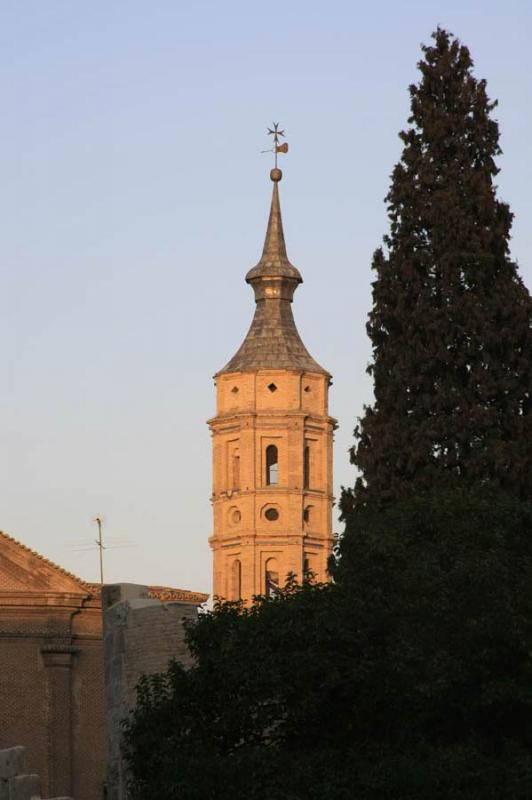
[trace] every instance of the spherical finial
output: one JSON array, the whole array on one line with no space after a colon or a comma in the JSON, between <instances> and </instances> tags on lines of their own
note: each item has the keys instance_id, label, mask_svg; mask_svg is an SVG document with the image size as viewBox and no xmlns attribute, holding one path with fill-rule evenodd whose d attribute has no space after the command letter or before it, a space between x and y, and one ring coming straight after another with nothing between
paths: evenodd
<instances>
[{"instance_id":1,"label":"spherical finial","mask_svg":"<svg viewBox=\"0 0 532 800\"><path fill-rule=\"evenodd\" d=\"M282 170L276 167L272 169L270 173L270 177L273 182L279 182L282 178Z\"/></svg>"}]
</instances>

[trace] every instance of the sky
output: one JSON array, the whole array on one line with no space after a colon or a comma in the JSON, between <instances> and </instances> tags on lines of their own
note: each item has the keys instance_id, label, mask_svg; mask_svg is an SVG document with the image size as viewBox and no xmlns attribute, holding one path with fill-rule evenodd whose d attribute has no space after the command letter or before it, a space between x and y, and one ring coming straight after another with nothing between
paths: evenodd
<instances>
[{"instance_id":1,"label":"sky","mask_svg":"<svg viewBox=\"0 0 532 800\"><path fill-rule=\"evenodd\" d=\"M527 286L532 287L532 47L532 5L529 1L337 0L285 0L277 5L244 0L90 0L0 0L0 218L0 528L88 581L99 578L96 548L80 549L96 537L95 515L102 515L109 548L105 554L105 580L160 584L209 592L211 584L211 453L207 419L215 413L213 375L237 351L253 315L253 296L243 277L260 256L271 194L266 126L280 120L291 149L282 162L281 202L289 257L304 275L293 306L299 330L310 353L335 376L329 405L339 424L335 445L335 491L355 481L348 454L356 419L373 395L366 369L371 353L364 325L371 303L371 255L388 228L384 199L408 115L408 85L415 80L421 46L439 23L457 35L471 49L477 77L486 77L501 131L499 197L509 202L515 217L511 247Z\"/></svg>"}]
</instances>

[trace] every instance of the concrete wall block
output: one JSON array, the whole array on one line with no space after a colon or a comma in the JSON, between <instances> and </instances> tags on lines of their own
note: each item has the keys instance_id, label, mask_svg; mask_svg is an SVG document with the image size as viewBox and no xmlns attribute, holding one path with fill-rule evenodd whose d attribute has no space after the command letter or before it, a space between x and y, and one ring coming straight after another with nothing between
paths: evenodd
<instances>
[{"instance_id":1,"label":"concrete wall block","mask_svg":"<svg viewBox=\"0 0 532 800\"><path fill-rule=\"evenodd\" d=\"M130 583L122 583L120 584L108 584L103 587L102 596L102 606L105 611L118 603L138 599L148 599L148 586Z\"/></svg>"},{"instance_id":2,"label":"concrete wall block","mask_svg":"<svg viewBox=\"0 0 532 800\"><path fill-rule=\"evenodd\" d=\"M26 749L22 746L18 746L3 750L0 750L0 778L7 779L23 773L27 771Z\"/></svg>"},{"instance_id":3,"label":"concrete wall block","mask_svg":"<svg viewBox=\"0 0 532 800\"><path fill-rule=\"evenodd\" d=\"M27 774L26 747L19 746L0 751L0 800L42 800L39 775ZM74 800L70 797L63 796L61 797L50 798L50 800Z\"/></svg>"},{"instance_id":4,"label":"concrete wall block","mask_svg":"<svg viewBox=\"0 0 532 800\"><path fill-rule=\"evenodd\" d=\"M126 773L121 751L122 739L121 723L136 703L136 686L142 674L150 674L166 670L171 657L177 657L183 664L191 664L192 659L184 641L183 619L197 617L197 607L181 601L163 602L143 596L145 587L132 585L114 585L103 589L109 600L104 602L104 644L108 754L107 782L108 786L108 800L123 800L126 796Z\"/></svg>"},{"instance_id":5,"label":"concrete wall block","mask_svg":"<svg viewBox=\"0 0 532 800\"><path fill-rule=\"evenodd\" d=\"M19 775L9 779L9 800L41 800L40 783L39 775Z\"/></svg>"}]
</instances>

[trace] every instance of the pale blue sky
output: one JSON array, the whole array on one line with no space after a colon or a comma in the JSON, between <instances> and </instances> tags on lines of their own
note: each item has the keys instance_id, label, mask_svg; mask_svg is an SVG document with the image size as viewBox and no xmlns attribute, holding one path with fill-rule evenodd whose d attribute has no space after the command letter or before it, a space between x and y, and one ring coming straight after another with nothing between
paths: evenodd
<instances>
[{"instance_id":1,"label":"pale blue sky","mask_svg":"<svg viewBox=\"0 0 532 800\"><path fill-rule=\"evenodd\" d=\"M91 517L104 514L108 536L127 538L135 546L107 553L107 579L159 583L203 590L210 589L210 439L205 421L214 411L213 373L233 355L246 332L253 310L252 292L242 278L260 255L270 196L265 127L277 118L285 128L291 151L283 160L281 196L289 256L306 280L295 297L296 322L311 354L334 374L330 408L341 424L336 440L335 486L354 482L347 456L356 417L372 393L364 370L370 354L364 326L370 303L371 255L387 228L383 198L401 145L396 135L408 118L408 84L415 79L421 44L440 23L471 47L478 76L487 77L490 96L498 98L503 150L499 189L516 214L512 247L528 287L532 286L532 47L532 5L528 1L388 0L379 2L284 0L280 3L149 0L0 0L0 159L2 231L0 261L0 453L0 527L88 580L97 578L97 553L73 552L70 545L95 533Z\"/></svg>"}]
</instances>

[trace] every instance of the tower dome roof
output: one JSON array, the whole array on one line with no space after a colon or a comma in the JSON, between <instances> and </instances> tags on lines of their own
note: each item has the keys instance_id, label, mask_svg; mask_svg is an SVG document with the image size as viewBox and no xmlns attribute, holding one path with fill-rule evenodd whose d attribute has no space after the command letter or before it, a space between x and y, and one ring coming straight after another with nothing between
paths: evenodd
<instances>
[{"instance_id":1,"label":"tower dome roof","mask_svg":"<svg viewBox=\"0 0 532 800\"><path fill-rule=\"evenodd\" d=\"M217 374L251 371L262 369L285 369L325 374L329 374L311 356L305 347L296 328L291 306L294 291L303 281L299 270L290 263L287 254L281 214L278 184L282 177L281 169L272 169L270 176L274 184L268 225L262 255L258 263L246 274L246 282L252 286L255 293L256 309L249 331L236 354Z\"/></svg>"}]
</instances>

